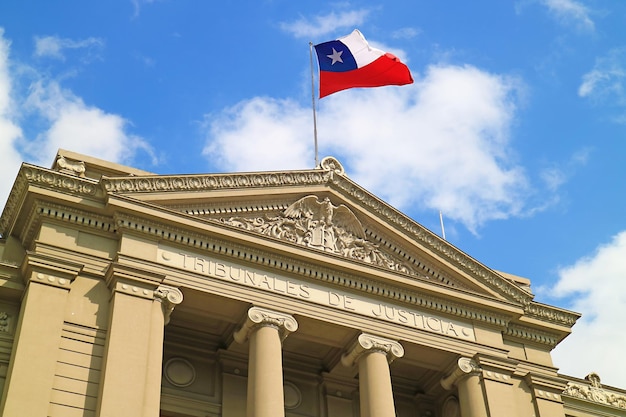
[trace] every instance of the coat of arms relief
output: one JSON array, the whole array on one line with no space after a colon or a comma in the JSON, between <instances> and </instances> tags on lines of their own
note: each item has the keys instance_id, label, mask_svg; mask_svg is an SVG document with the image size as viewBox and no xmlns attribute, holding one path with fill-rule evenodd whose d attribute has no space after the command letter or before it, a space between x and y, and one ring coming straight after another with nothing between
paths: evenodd
<instances>
[{"instance_id":1,"label":"coat of arms relief","mask_svg":"<svg viewBox=\"0 0 626 417\"><path fill-rule=\"evenodd\" d=\"M364 228L359 220L349 208L342 204L334 206L328 197L321 200L313 194L300 199L289 206L278 216L247 217L237 216L219 219L221 222L272 237L330 253L334 253L348 258L411 275L418 275L414 268L388 254L381 251L377 245L367 240Z\"/></svg>"}]
</instances>

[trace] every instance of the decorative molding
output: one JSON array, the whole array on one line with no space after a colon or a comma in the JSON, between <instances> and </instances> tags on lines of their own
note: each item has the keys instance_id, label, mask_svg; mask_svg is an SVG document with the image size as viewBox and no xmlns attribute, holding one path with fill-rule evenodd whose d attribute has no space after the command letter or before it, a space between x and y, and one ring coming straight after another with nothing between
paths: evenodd
<instances>
[{"instance_id":1,"label":"decorative molding","mask_svg":"<svg viewBox=\"0 0 626 417\"><path fill-rule=\"evenodd\" d=\"M165 285L160 285L154 292L154 298L161 302L164 315L164 324L167 325L170 320L171 314L176 306L182 303L183 299L183 295L181 291L177 288Z\"/></svg>"},{"instance_id":2,"label":"decorative molding","mask_svg":"<svg viewBox=\"0 0 626 417\"><path fill-rule=\"evenodd\" d=\"M546 345L551 347L555 347L559 343L560 339L558 335L548 332L543 331L520 325L509 323L508 327L503 331L503 335L506 336L532 342Z\"/></svg>"},{"instance_id":3,"label":"decorative molding","mask_svg":"<svg viewBox=\"0 0 626 417\"><path fill-rule=\"evenodd\" d=\"M34 166L25 164L22 168L23 175L28 182L45 186L74 194L89 196L94 196L98 194L99 187L97 181L84 178L80 178L61 172L57 172Z\"/></svg>"},{"instance_id":4,"label":"decorative molding","mask_svg":"<svg viewBox=\"0 0 626 417\"><path fill-rule=\"evenodd\" d=\"M473 374L480 374L483 370L479 366L475 360L466 357L462 357L457 360L456 366L449 375L441 379L440 383L442 387L446 390L450 390L463 378Z\"/></svg>"},{"instance_id":5,"label":"decorative molding","mask_svg":"<svg viewBox=\"0 0 626 417\"><path fill-rule=\"evenodd\" d=\"M290 410L296 409L301 405L302 401L302 394L299 388L294 383L287 381L283 382L284 396L284 403L285 409Z\"/></svg>"},{"instance_id":6,"label":"decorative molding","mask_svg":"<svg viewBox=\"0 0 626 417\"><path fill-rule=\"evenodd\" d=\"M248 310L246 319L244 323L233 335L234 340L240 343L245 343L251 333L259 327L266 326L270 326L276 328L282 341L291 333L296 331L298 327L298 323L291 315L255 306Z\"/></svg>"},{"instance_id":7,"label":"decorative molding","mask_svg":"<svg viewBox=\"0 0 626 417\"><path fill-rule=\"evenodd\" d=\"M196 370L192 363L186 359L179 357L174 357L166 361L163 367L163 373L167 382L176 387L183 388L190 386L195 382L196 376Z\"/></svg>"},{"instance_id":8,"label":"decorative molding","mask_svg":"<svg viewBox=\"0 0 626 417\"><path fill-rule=\"evenodd\" d=\"M326 185L332 176L332 171L308 170L304 171L271 172L247 174L223 174L164 176L160 175L135 177L111 178L102 178L101 182L108 192L130 193L137 192L169 192L192 191L206 191L230 189L280 187L291 185Z\"/></svg>"},{"instance_id":9,"label":"decorative molding","mask_svg":"<svg viewBox=\"0 0 626 417\"><path fill-rule=\"evenodd\" d=\"M584 378L588 381L588 384L580 384L569 382L566 388L563 392L563 395L592 402L611 406L622 409L626 409L626 395L620 394L606 390L602 387L599 375L596 373L591 373Z\"/></svg>"},{"instance_id":10,"label":"decorative molding","mask_svg":"<svg viewBox=\"0 0 626 417\"><path fill-rule=\"evenodd\" d=\"M364 353L368 352L380 352L385 354L389 363L396 359L404 356L404 349L401 344L397 341L366 333L361 333L352 348L341 357L341 361L344 366L350 367L356 364Z\"/></svg>"}]
</instances>

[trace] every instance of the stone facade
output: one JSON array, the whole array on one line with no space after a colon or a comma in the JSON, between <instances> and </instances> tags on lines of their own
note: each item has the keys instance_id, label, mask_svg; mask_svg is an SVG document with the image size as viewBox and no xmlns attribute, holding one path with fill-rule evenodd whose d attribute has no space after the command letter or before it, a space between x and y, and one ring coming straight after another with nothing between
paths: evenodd
<instances>
[{"instance_id":1,"label":"stone facade","mask_svg":"<svg viewBox=\"0 0 626 417\"><path fill-rule=\"evenodd\" d=\"M579 379L559 374L551 360L551 350L568 335L579 314L536 302L526 279L491 270L349 180L337 160L328 157L315 169L299 171L167 176L155 174L60 150L51 169L26 164L22 165L0 220L0 382L2 389L0 416L103 417L133 416L292 417L493 417L626 416L626 391L602 386L598 374Z\"/></svg>"}]
</instances>

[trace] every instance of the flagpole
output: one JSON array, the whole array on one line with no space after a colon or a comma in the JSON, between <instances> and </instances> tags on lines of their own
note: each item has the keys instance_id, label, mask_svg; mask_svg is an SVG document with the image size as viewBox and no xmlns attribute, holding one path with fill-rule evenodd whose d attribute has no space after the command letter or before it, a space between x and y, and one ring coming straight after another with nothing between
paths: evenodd
<instances>
[{"instance_id":1,"label":"flagpole","mask_svg":"<svg viewBox=\"0 0 626 417\"><path fill-rule=\"evenodd\" d=\"M444 227L444 224L443 219L442 212L440 209L439 213L440 221L442 232L442 236L445 241L446 239L445 231Z\"/></svg>"},{"instance_id":2,"label":"flagpole","mask_svg":"<svg viewBox=\"0 0 626 417\"><path fill-rule=\"evenodd\" d=\"M311 79L312 102L313 118L314 137L315 161L315 167L317 167L319 163L318 158L318 147L317 132L317 128L315 98L314 70L313 57L313 43L309 41L310 49L310 57Z\"/></svg>"}]
</instances>

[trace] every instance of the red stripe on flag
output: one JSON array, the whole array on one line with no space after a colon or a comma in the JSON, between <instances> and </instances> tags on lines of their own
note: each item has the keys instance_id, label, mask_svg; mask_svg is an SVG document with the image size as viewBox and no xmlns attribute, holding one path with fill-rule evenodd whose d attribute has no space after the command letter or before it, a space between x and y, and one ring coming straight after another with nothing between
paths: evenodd
<instances>
[{"instance_id":1,"label":"red stripe on flag","mask_svg":"<svg viewBox=\"0 0 626 417\"><path fill-rule=\"evenodd\" d=\"M363 67L352 71L340 72L320 71L320 98L342 90L358 87L378 87L388 85L404 85L413 83L413 79L407 66L391 53L387 53L371 63Z\"/></svg>"}]
</instances>

